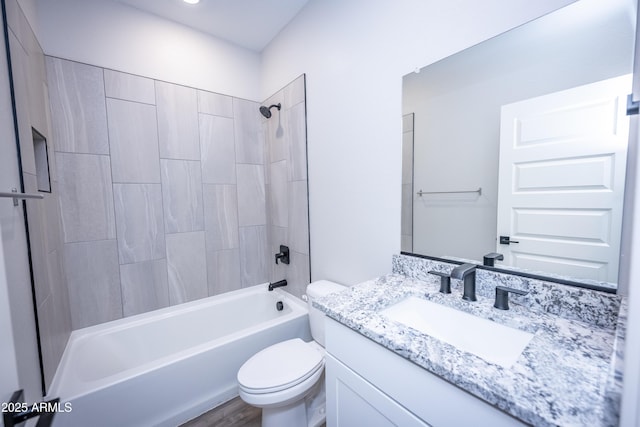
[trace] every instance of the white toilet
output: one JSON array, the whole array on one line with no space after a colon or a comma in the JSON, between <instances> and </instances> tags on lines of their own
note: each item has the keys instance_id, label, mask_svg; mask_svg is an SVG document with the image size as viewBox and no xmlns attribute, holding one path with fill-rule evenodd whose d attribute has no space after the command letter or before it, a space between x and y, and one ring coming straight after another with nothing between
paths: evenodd
<instances>
[{"instance_id":1,"label":"white toilet","mask_svg":"<svg viewBox=\"0 0 640 427\"><path fill-rule=\"evenodd\" d=\"M297 338L275 344L257 353L244 363L237 375L239 387L239 394L243 401L253 406L262 408L262 427L316 427L325 420L324 358L324 313L312 307L312 300L336 292L346 289L346 287L332 282L322 280L311 283L307 287L310 327L312 336L315 341L307 342Z\"/></svg>"}]
</instances>

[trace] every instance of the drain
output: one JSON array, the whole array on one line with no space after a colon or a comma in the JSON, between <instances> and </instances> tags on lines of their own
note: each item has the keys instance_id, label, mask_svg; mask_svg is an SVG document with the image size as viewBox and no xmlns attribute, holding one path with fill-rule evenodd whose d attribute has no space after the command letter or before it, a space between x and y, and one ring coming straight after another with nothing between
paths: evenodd
<instances>
[{"instance_id":1,"label":"drain","mask_svg":"<svg viewBox=\"0 0 640 427\"><path fill-rule=\"evenodd\" d=\"M282 311L284 307L283 302L281 301L277 301L276 306L276 307L278 311Z\"/></svg>"}]
</instances>

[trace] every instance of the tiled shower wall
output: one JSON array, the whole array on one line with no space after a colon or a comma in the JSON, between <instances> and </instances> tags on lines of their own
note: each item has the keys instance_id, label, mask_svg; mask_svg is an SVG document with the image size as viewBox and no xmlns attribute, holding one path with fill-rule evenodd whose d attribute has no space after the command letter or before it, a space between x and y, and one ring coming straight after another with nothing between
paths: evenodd
<instances>
[{"instance_id":1,"label":"tiled shower wall","mask_svg":"<svg viewBox=\"0 0 640 427\"><path fill-rule=\"evenodd\" d=\"M64 246L62 236L60 215L58 207L59 183L54 164L53 144L48 113L49 98L45 70L45 55L16 0L6 0L7 20L9 29L8 34L16 109L16 113L24 190L29 193L37 193L43 196L43 200L29 200L25 202L26 208L34 291L45 384L50 384L72 329L67 285L63 259ZM46 139L46 150L35 152L32 128ZM13 308L20 310L30 310L31 301L25 301L16 307L16 300L12 299ZM37 355L21 354L24 358L37 357ZM39 190L47 187L49 183L49 192ZM10 283L13 287L19 283ZM18 251L22 248L11 248Z\"/></svg>"},{"instance_id":2,"label":"tiled shower wall","mask_svg":"<svg viewBox=\"0 0 640 427\"><path fill-rule=\"evenodd\" d=\"M258 103L47 56L47 73L50 93L52 122L60 189L60 205L64 243L64 264L68 279L72 324L76 329L269 281L272 276L274 253L269 242L271 209L267 209L266 181L271 170L265 170L266 150ZM294 122L297 127L306 128L304 122ZM286 191L298 191L287 186ZM306 152L304 161L306 181Z\"/></svg>"},{"instance_id":3,"label":"tiled shower wall","mask_svg":"<svg viewBox=\"0 0 640 427\"><path fill-rule=\"evenodd\" d=\"M280 244L290 247L290 265L275 264L273 254L271 260L271 281L287 279L288 291L299 297L304 294L310 279L309 231L306 135L306 117L305 76L303 75L272 96L263 103L267 106L281 104L281 110L271 109L273 116L269 119L262 118L263 131L266 140L267 188L267 212L269 227L270 254L278 253Z\"/></svg>"}]
</instances>

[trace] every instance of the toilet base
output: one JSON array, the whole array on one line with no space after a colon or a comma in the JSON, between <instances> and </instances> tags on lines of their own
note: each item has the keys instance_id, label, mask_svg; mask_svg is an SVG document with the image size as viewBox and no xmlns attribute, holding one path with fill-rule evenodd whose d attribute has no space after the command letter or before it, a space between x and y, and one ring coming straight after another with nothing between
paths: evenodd
<instances>
[{"instance_id":1,"label":"toilet base","mask_svg":"<svg viewBox=\"0 0 640 427\"><path fill-rule=\"evenodd\" d=\"M326 421L326 412L325 408L326 396L324 376L324 371L320 378L306 394L305 398L290 402L282 406L272 406L262 407L262 427L319 427Z\"/></svg>"},{"instance_id":2,"label":"toilet base","mask_svg":"<svg viewBox=\"0 0 640 427\"><path fill-rule=\"evenodd\" d=\"M273 427L293 426L307 427L307 421L306 406L304 400L302 400L285 406L264 408L262 410L262 427Z\"/></svg>"}]
</instances>

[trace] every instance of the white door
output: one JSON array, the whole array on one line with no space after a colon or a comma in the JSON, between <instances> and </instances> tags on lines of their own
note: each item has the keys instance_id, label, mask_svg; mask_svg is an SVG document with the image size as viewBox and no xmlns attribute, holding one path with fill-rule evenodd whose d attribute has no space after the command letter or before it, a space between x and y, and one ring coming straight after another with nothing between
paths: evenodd
<instances>
[{"instance_id":1,"label":"white door","mask_svg":"<svg viewBox=\"0 0 640 427\"><path fill-rule=\"evenodd\" d=\"M631 76L623 76L503 106L501 116L499 183L497 228L498 234L497 251L505 255L505 264L521 268L607 282L617 282L629 121L626 115L626 95L631 92ZM500 236L509 237L511 244L500 244Z\"/></svg>"}]
</instances>

